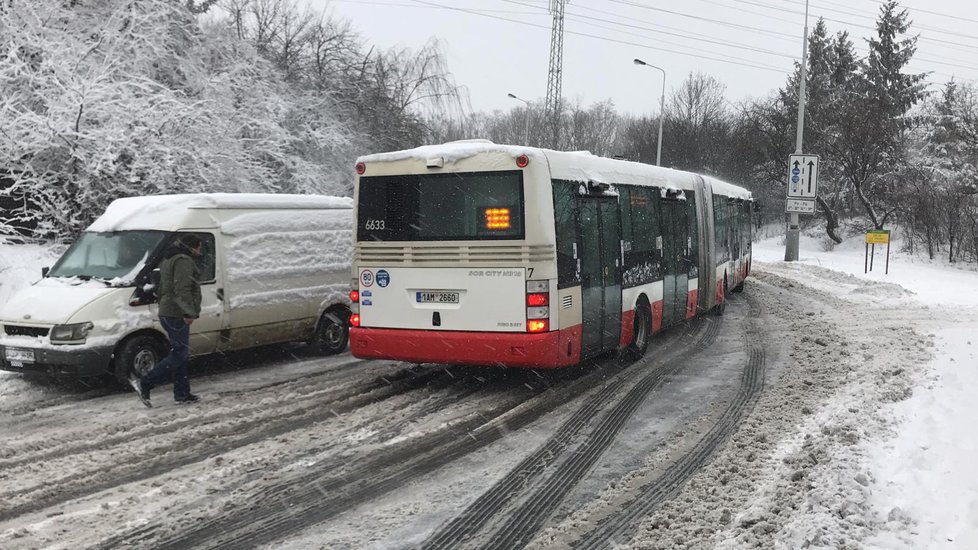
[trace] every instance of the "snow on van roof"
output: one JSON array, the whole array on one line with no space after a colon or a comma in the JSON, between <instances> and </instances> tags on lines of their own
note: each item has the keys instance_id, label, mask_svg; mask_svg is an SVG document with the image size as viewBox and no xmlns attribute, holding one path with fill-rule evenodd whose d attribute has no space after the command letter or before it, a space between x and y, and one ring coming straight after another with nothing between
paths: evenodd
<instances>
[{"instance_id":1,"label":"snow on van roof","mask_svg":"<svg viewBox=\"0 0 978 550\"><path fill-rule=\"evenodd\" d=\"M88 227L86 231L100 232L130 229L152 229L158 221L172 222L189 210L206 209L352 209L354 203L350 197L286 194L223 193L207 193L203 194L183 194L131 197L114 200L100 217Z\"/></svg>"},{"instance_id":2,"label":"snow on van roof","mask_svg":"<svg viewBox=\"0 0 978 550\"><path fill-rule=\"evenodd\" d=\"M678 189L695 189L694 173L635 162L599 157L587 151L574 151L568 152L522 146L496 144L488 140L465 140L436 145L429 145L406 150L360 156L356 161L365 163L410 160L424 161L434 158L440 158L449 163L485 153L501 153L516 157L525 154L531 158L545 157L550 167L552 177L556 179L581 182L585 183L590 181L613 184L639 184ZM728 196L750 199L752 194L746 189L706 176L702 176L713 185L713 191Z\"/></svg>"}]
</instances>

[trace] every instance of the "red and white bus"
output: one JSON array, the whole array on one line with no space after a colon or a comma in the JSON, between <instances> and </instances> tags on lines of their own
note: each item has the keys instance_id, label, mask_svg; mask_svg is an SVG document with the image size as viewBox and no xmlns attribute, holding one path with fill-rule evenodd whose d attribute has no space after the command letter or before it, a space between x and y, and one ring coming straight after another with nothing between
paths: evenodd
<instances>
[{"instance_id":1,"label":"red and white bus","mask_svg":"<svg viewBox=\"0 0 978 550\"><path fill-rule=\"evenodd\" d=\"M546 368L568 366L613 350L644 354L652 334L706 311L723 308L727 291L742 289L751 262L751 195L747 190L709 177L637 163L598 157L586 152L565 152L496 144L480 139L361 157L356 163L355 202L356 235L351 296L357 304L351 319L350 344L355 357L434 363Z\"/></svg>"}]
</instances>

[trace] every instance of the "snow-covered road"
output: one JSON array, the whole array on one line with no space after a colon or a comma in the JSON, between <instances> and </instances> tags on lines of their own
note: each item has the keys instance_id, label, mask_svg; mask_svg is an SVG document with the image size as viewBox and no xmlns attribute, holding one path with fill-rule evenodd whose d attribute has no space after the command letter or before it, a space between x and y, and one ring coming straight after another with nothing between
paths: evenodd
<instances>
[{"instance_id":1,"label":"snow-covered road","mask_svg":"<svg viewBox=\"0 0 978 550\"><path fill-rule=\"evenodd\" d=\"M277 347L223 361L197 362L194 387L205 399L196 406L163 405L147 411L130 393L69 383L52 383L0 372L0 548L160 547L389 548L606 548L882 547L915 548L975 540L978 510L966 462L952 447L954 440L974 450L977 440L956 438L968 421L948 422L947 392L978 380L970 335L978 324L978 307L933 297L928 304L902 286L805 262L790 264L756 262L752 279L722 317L705 317L656 337L645 360L626 365L610 359L562 373L455 368L358 361L347 355L325 359L307 355L302 347ZM950 487L950 494L918 498L927 486ZM952 273L974 283L975 274Z\"/></svg>"}]
</instances>

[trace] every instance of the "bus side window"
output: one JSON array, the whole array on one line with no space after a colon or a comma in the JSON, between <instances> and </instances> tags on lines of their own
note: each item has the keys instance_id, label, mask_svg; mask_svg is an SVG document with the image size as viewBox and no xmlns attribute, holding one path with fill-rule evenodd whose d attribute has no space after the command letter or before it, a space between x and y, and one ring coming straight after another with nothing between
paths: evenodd
<instances>
[{"instance_id":1,"label":"bus side window","mask_svg":"<svg viewBox=\"0 0 978 550\"><path fill-rule=\"evenodd\" d=\"M578 260L576 252L577 232L577 184L563 181L552 181L554 206L556 247L558 274L558 287L562 288L579 285L579 275Z\"/></svg>"},{"instance_id":2,"label":"bus side window","mask_svg":"<svg viewBox=\"0 0 978 550\"><path fill-rule=\"evenodd\" d=\"M724 256L725 238L724 240L725 233L723 215L723 197L718 195L714 194L713 199L714 229L715 255L715 264L719 265L723 262Z\"/></svg>"},{"instance_id":3,"label":"bus side window","mask_svg":"<svg viewBox=\"0 0 978 550\"><path fill-rule=\"evenodd\" d=\"M637 265L648 266L648 277L636 282L637 285L661 279L661 250L659 246L659 215L658 190L654 188L635 187L630 190L629 199L631 230L631 262Z\"/></svg>"},{"instance_id":4,"label":"bus side window","mask_svg":"<svg viewBox=\"0 0 978 550\"><path fill-rule=\"evenodd\" d=\"M698 231L698 217L697 213L695 192L691 191L686 191L687 203L687 214L689 247L687 251L687 260L689 264L689 269L688 276L693 278L698 277L699 260L698 256L699 252Z\"/></svg>"}]
</instances>

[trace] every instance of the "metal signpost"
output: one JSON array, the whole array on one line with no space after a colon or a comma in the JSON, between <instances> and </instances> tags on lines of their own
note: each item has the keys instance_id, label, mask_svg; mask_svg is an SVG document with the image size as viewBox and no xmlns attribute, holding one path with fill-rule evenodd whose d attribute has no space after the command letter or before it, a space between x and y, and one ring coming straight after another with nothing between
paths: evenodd
<instances>
[{"instance_id":1,"label":"metal signpost","mask_svg":"<svg viewBox=\"0 0 978 550\"><path fill-rule=\"evenodd\" d=\"M806 0L803 38L802 43L802 55L800 61L800 71L798 101L798 112L796 128L796 139L795 156L803 156L803 134L806 97L807 67L808 25L809 2ZM799 257L799 244L800 226L799 213L805 213L790 209L792 205L786 205L786 211L791 214L786 234L785 261L797 261ZM793 174L795 167L789 164L789 192L787 196L791 197L790 187L792 178L796 176L801 180L801 164L798 168L799 174ZM806 211L814 213L814 194L809 200L813 203L804 205ZM795 206L803 206L799 203L794 203ZM817 170L814 171L817 179Z\"/></svg>"},{"instance_id":2,"label":"metal signpost","mask_svg":"<svg viewBox=\"0 0 978 550\"><path fill-rule=\"evenodd\" d=\"M885 275L888 274L888 269L890 250L890 230L871 230L866 233L866 251L864 259L864 273L868 273L868 271L872 271L873 265L873 260L875 256L875 248L876 244L887 244Z\"/></svg>"},{"instance_id":3,"label":"metal signpost","mask_svg":"<svg viewBox=\"0 0 978 550\"><path fill-rule=\"evenodd\" d=\"M816 155L793 154L789 156L789 161L787 183L787 189L786 212L794 215L801 214L814 214L818 185L818 171L819 161Z\"/></svg>"}]
</instances>

